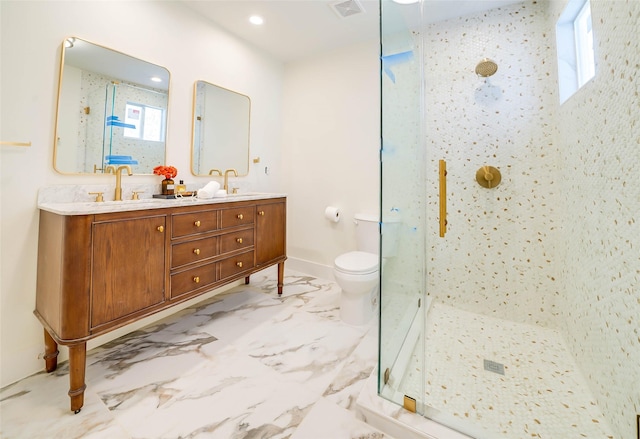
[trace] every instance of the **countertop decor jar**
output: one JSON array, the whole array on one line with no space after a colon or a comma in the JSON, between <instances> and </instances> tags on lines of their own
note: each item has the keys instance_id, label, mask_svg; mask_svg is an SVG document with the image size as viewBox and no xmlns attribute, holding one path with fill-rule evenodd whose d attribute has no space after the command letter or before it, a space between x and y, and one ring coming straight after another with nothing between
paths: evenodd
<instances>
[{"instance_id":1,"label":"countertop decor jar","mask_svg":"<svg viewBox=\"0 0 640 439\"><path fill-rule=\"evenodd\" d=\"M174 195L175 189L175 184L173 178L175 178L178 172L176 168L172 166L158 166L153 169L153 173L157 175L163 176L165 179L161 183L161 195Z\"/></svg>"},{"instance_id":2,"label":"countertop decor jar","mask_svg":"<svg viewBox=\"0 0 640 439\"><path fill-rule=\"evenodd\" d=\"M174 195L175 186L174 181L173 179L167 178L163 180L162 179L161 185L162 183L162 189L161 193L164 195Z\"/></svg>"}]
</instances>

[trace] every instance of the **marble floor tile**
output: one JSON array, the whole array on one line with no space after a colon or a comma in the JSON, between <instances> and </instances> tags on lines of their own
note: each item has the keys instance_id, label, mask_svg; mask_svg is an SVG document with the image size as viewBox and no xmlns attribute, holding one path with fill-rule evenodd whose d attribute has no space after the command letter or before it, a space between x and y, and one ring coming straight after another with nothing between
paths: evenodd
<instances>
[{"instance_id":1,"label":"marble floor tile","mask_svg":"<svg viewBox=\"0 0 640 439\"><path fill-rule=\"evenodd\" d=\"M332 382L325 390L323 395L327 400L332 402L339 406L349 410L356 411L356 401L366 382L372 373L377 363L378 349L378 329L376 323L363 338L361 342L347 359L338 373L334 378Z\"/></svg>"},{"instance_id":2,"label":"marble floor tile","mask_svg":"<svg viewBox=\"0 0 640 439\"><path fill-rule=\"evenodd\" d=\"M353 412L337 406L323 398L318 400L298 428L291 437L291 439L317 439L321 438L334 439L393 439L353 416Z\"/></svg>"},{"instance_id":3,"label":"marble floor tile","mask_svg":"<svg viewBox=\"0 0 640 439\"><path fill-rule=\"evenodd\" d=\"M218 439L311 437L320 438L390 438L358 420L353 401L377 360L377 322L361 328L347 325L339 320L339 289L333 282L286 271L284 293L278 297L276 270L269 269L252 276L250 284L239 286L90 351L87 356L85 404L81 412L75 415L69 411L68 386L68 363L63 363L51 374L39 373L0 390L0 437L8 439L71 438L203 438ZM323 423L323 413L329 413L323 425L328 436L313 435L316 423Z\"/></svg>"}]
</instances>

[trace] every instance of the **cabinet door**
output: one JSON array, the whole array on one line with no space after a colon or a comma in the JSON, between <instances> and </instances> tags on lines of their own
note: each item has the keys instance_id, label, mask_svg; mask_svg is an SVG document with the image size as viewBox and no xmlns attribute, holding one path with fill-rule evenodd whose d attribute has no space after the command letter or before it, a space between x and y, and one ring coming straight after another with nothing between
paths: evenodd
<instances>
[{"instance_id":1,"label":"cabinet door","mask_svg":"<svg viewBox=\"0 0 640 439\"><path fill-rule=\"evenodd\" d=\"M256 260L256 265L261 265L285 256L286 213L286 203L270 203L268 204L258 204L256 207L256 240L255 244Z\"/></svg>"},{"instance_id":2,"label":"cabinet door","mask_svg":"<svg viewBox=\"0 0 640 439\"><path fill-rule=\"evenodd\" d=\"M91 309L90 325L93 329L164 301L165 271L165 242L166 216L156 216L97 223L93 225Z\"/></svg>"}]
</instances>

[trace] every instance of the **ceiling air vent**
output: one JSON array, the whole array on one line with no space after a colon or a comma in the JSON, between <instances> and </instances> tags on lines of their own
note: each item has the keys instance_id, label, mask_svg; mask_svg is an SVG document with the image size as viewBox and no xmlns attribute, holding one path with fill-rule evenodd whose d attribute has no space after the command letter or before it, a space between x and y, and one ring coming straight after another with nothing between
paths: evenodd
<instances>
[{"instance_id":1,"label":"ceiling air vent","mask_svg":"<svg viewBox=\"0 0 640 439\"><path fill-rule=\"evenodd\" d=\"M330 5L336 14L341 18L346 18L355 15L360 14L364 12L363 8L357 0L347 0L333 3Z\"/></svg>"}]
</instances>

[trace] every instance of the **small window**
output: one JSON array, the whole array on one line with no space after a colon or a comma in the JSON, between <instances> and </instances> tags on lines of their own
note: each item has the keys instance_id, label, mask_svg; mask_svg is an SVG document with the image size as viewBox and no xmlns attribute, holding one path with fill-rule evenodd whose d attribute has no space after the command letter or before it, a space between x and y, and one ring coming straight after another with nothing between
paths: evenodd
<instances>
[{"instance_id":1,"label":"small window","mask_svg":"<svg viewBox=\"0 0 640 439\"><path fill-rule=\"evenodd\" d=\"M558 72L560 103L564 102L586 83L595 76L595 62L594 43L590 3L589 0L569 0L567 5L556 25L556 36L558 63Z\"/></svg>"},{"instance_id":2,"label":"small window","mask_svg":"<svg viewBox=\"0 0 640 439\"><path fill-rule=\"evenodd\" d=\"M125 124L135 126L132 128L124 128L124 136L127 137L149 141L164 142L164 127L165 113L164 109L155 107L148 106L141 104L127 103L125 111Z\"/></svg>"}]
</instances>

